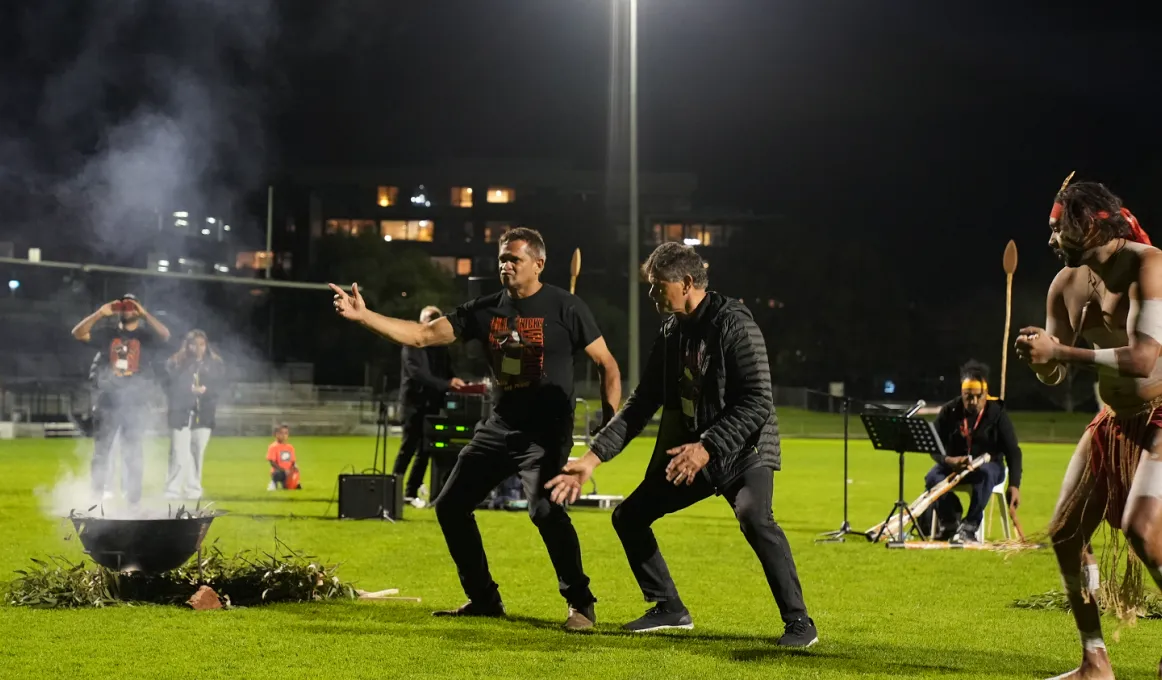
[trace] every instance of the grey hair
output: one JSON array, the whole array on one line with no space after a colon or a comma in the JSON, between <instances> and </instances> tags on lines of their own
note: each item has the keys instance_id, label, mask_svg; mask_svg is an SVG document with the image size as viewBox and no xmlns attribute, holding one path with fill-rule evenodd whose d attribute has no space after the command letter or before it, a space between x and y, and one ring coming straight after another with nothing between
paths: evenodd
<instances>
[{"instance_id":1,"label":"grey hair","mask_svg":"<svg viewBox=\"0 0 1162 680\"><path fill-rule=\"evenodd\" d=\"M658 280L666 282L678 282L683 280L685 276L691 276L695 288L704 289L708 284L707 264L693 247L674 242L660 244L651 254L641 268L642 278L648 280L651 274Z\"/></svg>"},{"instance_id":2,"label":"grey hair","mask_svg":"<svg viewBox=\"0 0 1162 680\"><path fill-rule=\"evenodd\" d=\"M499 246L501 247L513 241L524 241L527 245L527 249L535 259L546 259L546 247L545 242L541 234L537 230L526 227L517 227L508 230L502 234L499 240Z\"/></svg>"}]
</instances>

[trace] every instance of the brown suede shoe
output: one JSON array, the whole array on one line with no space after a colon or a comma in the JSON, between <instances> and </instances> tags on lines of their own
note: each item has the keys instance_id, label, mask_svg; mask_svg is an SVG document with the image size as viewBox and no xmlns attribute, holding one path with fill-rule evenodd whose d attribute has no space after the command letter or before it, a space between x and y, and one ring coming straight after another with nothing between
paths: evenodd
<instances>
[{"instance_id":1,"label":"brown suede shoe","mask_svg":"<svg viewBox=\"0 0 1162 680\"><path fill-rule=\"evenodd\" d=\"M589 606L583 609L578 609L572 606L569 607L567 620L564 624L565 629L571 631L580 631L589 630L594 627L596 618L594 610L594 605L590 604Z\"/></svg>"}]
</instances>

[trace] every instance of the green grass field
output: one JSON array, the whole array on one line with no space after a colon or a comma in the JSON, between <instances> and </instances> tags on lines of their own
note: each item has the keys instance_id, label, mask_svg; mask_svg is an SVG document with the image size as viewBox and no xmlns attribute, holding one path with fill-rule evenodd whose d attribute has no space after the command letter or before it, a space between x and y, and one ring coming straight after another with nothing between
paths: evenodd
<instances>
[{"instance_id":1,"label":"green grass field","mask_svg":"<svg viewBox=\"0 0 1162 680\"><path fill-rule=\"evenodd\" d=\"M477 512L494 573L510 612L510 620L437 621L429 611L461 604L463 597L432 511L408 509L402 522L337 521L335 506L323 517L338 474L349 465L361 470L371 464L373 439L296 437L306 490L267 493L263 439L212 440L206 459L206 492L233 515L216 519L207 540L217 540L224 551L272 547L274 536L327 562L342 562L339 574L368 590L395 587L424 601L287 604L206 613L153 605L65 611L0 608L0 677L232 678L535 677L1045 678L1071 669L1079 658L1077 637L1067 613L1012 609L1013 599L1060 588L1051 552L1042 550L1012 555L971 551L891 551L855 538L844 544L814 544L815 534L837 528L842 520L842 442L817 439L785 439L784 470L776 475L775 514L790 538L809 606L822 640L808 652L787 652L772 645L783 629L760 569L724 500L713 498L655 525L660 543L697 627L691 632L633 637L617 629L646 610L605 510L572 510L598 601L598 628L594 634L568 634L559 629L566 610L538 534L524 513ZM82 557L70 525L42 514L37 488L50 488L65 472L82 469L89 441L21 440L0 443L0 574L9 574L35 556ZM851 445L850 517L858 529L881 521L896 497L896 459L858 440ZM1071 447L1028 444L1023 520L1030 534L1045 527ZM1153 678L1162 644L1162 624L1148 620L1122 630L1117 641L1107 620L1106 637L1119 678ZM641 476L652 443L643 441L597 472L602 492L629 493ZM927 457L909 457L908 500L921 491ZM165 470L152 460L146 477L156 480Z\"/></svg>"},{"instance_id":2,"label":"green grass field","mask_svg":"<svg viewBox=\"0 0 1162 680\"><path fill-rule=\"evenodd\" d=\"M1009 414L1021 442L1041 442L1074 443L1095 414L1086 412L1067 413L1063 412L1038 412L1010 411ZM787 437L836 438L843 436L843 418L841 414L824 413L792 408L778 407L781 432ZM856 413L849 418L849 438L865 439L867 435Z\"/></svg>"}]
</instances>

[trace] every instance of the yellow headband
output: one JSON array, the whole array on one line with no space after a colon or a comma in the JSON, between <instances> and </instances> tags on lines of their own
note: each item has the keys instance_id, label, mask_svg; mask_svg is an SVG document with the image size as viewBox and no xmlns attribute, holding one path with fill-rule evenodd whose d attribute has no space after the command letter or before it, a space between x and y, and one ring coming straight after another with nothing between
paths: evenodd
<instances>
[{"instance_id":1,"label":"yellow headband","mask_svg":"<svg viewBox=\"0 0 1162 680\"><path fill-rule=\"evenodd\" d=\"M979 389L982 394L987 394L987 389L988 387L987 382L973 379L966 379L961 383L962 390L975 389Z\"/></svg>"}]
</instances>

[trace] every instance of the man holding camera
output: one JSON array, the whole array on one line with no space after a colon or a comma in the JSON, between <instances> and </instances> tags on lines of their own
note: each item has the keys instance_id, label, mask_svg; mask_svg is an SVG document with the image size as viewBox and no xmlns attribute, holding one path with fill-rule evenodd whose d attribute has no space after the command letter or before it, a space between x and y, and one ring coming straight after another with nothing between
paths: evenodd
<instances>
[{"instance_id":1,"label":"man holding camera","mask_svg":"<svg viewBox=\"0 0 1162 680\"><path fill-rule=\"evenodd\" d=\"M71 332L75 338L96 347L99 352L96 375L97 397L95 413L94 452L91 467L91 482L95 495L108 497L108 477L112 466L111 451L114 440L119 433L123 467L123 490L129 503L136 504L141 500L143 467L142 439L149 414L151 366L154 350L169 339L171 333L163 324L147 312L133 294L127 294L117 300L105 304L78 324ZM99 321L116 316L117 325L107 324L94 328Z\"/></svg>"},{"instance_id":2,"label":"man holding camera","mask_svg":"<svg viewBox=\"0 0 1162 680\"><path fill-rule=\"evenodd\" d=\"M416 507L422 507L423 501L418 498L429 460L428 452L422 446L424 420L426 416L439 414L442 397L451 389L458 389L466 386L464 381L452 375L451 357L447 346L411 347L404 345L401 351L402 372L401 385L401 398L403 427L400 450L395 460L393 474L402 478L414 456L415 461L405 486L405 501ZM443 316L441 310L434 306L427 306L421 312L419 321L425 325Z\"/></svg>"}]
</instances>

